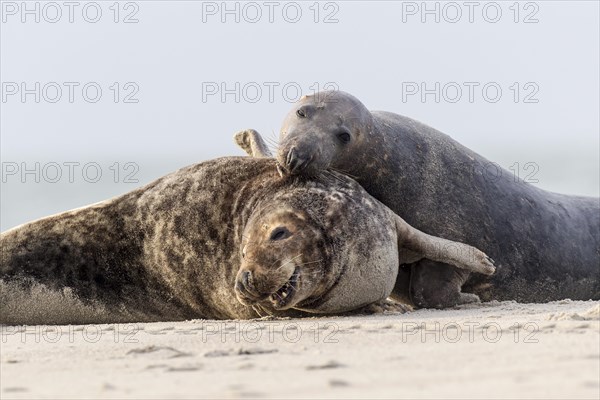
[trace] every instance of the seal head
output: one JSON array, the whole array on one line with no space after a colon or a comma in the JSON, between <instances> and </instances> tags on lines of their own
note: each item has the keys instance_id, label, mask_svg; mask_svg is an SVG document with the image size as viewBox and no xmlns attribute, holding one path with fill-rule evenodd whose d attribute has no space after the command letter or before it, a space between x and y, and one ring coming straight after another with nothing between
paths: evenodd
<instances>
[{"instance_id":1,"label":"seal head","mask_svg":"<svg viewBox=\"0 0 600 400\"><path fill-rule=\"evenodd\" d=\"M352 95L338 91L326 91L312 95L304 96L288 114L283 123L280 134L281 141L277 155L280 173L285 174L313 176L323 169L336 169L345 172L351 168L340 161L353 159L352 154L361 151L369 134L374 128L374 123L372 115L362 103Z\"/></svg>"},{"instance_id":2,"label":"seal head","mask_svg":"<svg viewBox=\"0 0 600 400\"><path fill-rule=\"evenodd\" d=\"M390 211L365 193L363 188L350 178L337 174L323 174L310 179L293 176L284 177L286 189L257 206L245 226L240 245L240 266L235 279L235 296L242 304L260 308L268 313L292 309L315 313L328 313L349 311L384 299L391 293L398 270L398 246L396 229L393 223L382 223L393 220Z\"/></svg>"}]
</instances>

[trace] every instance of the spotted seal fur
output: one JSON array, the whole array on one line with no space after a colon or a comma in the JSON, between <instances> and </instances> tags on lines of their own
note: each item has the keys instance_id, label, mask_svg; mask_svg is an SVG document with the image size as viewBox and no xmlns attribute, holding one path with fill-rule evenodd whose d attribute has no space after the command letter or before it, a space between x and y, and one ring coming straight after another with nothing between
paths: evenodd
<instances>
[{"instance_id":1,"label":"spotted seal fur","mask_svg":"<svg viewBox=\"0 0 600 400\"><path fill-rule=\"evenodd\" d=\"M426 257L483 273L492 273L494 268L485 254L469 246L430 236L413 228L368 194L352 179L336 173L326 173L313 178L279 177L274 160L243 157L226 157L189 166L138 189L108 201L34 221L1 234L0 278L2 282L0 323L14 324L176 320L194 318L243 319L266 315L296 315L304 313L342 313L385 299L394 288L399 265ZM52 311L44 296L20 303L27 296L15 297L15 290L41 294L68 292L69 307L59 301ZM34 291L41 284L45 291Z\"/></svg>"}]
</instances>

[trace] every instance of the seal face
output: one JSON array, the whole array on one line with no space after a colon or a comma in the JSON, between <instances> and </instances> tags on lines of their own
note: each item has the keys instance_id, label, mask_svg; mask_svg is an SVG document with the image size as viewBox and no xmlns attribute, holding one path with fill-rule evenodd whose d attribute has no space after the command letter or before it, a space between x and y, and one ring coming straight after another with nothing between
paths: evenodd
<instances>
[{"instance_id":1,"label":"seal face","mask_svg":"<svg viewBox=\"0 0 600 400\"><path fill-rule=\"evenodd\" d=\"M276 157L281 175L314 176L325 170L338 171L354 178L372 195L416 228L441 237L471 244L491 255L497 261L498 273L492 278L469 276L468 272L430 261L411 266L411 296L417 305L425 307L448 307L478 300L477 296L487 300L550 301L566 298L586 300L600 298L600 278L596 267L600 264L600 203L597 198L564 195L548 192L521 181L515 182L513 174L494 165L496 173L484 174L492 163L442 133L415 120L388 112L370 111L354 96L340 91L327 91L303 97L286 116L282 125ZM472 293L461 293L462 286Z\"/></svg>"},{"instance_id":2,"label":"seal face","mask_svg":"<svg viewBox=\"0 0 600 400\"><path fill-rule=\"evenodd\" d=\"M330 91L303 97L296 106L288 114L284 120L280 135L280 144L277 154L277 161L284 173L293 174L300 174L313 176L325 169L330 169L348 172L351 166L346 160L351 160L353 155L360 154L369 141L369 134L374 130L374 122L371 114L359 100L350 95L339 96L339 92Z\"/></svg>"},{"instance_id":3,"label":"seal face","mask_svg":"<svg viewBox=\"0 0 600 400\"><path fill-rule=\"evenodd\" d=\"M293 307L310 297L318 296L328 289L332 271L325 267L327 256L319 244L327 240L319 228L310 222L309 216L299 210L278 208L271 206L254 215L244 231L241 248L241 266L236 278L236 295L239 301L247 305L253 305L262 302L271 302L270 306L276 310L285 310Z\"/></svg>"}]
</instances>

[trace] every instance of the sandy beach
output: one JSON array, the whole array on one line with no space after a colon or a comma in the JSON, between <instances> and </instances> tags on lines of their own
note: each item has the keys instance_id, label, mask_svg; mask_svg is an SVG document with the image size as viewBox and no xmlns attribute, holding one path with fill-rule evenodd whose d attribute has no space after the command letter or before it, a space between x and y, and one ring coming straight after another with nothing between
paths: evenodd
<instances>
[{"instance_id":1,"label":"sandy beach","mask_svg":"<svg viewBox=\"0 0 600 400\"><path fill-rule=\"evenodd\" d=\"M1 398L7 399L56 398L352 398L569 398L598 399L600 395L600 302L564 300L545 304L521 304L514 302L492 302L446 310L418 310L414 312L319 318L240 321L197 320L178 322L65 326L3 326L1 340Z\"/></svg>"}]
</instances>

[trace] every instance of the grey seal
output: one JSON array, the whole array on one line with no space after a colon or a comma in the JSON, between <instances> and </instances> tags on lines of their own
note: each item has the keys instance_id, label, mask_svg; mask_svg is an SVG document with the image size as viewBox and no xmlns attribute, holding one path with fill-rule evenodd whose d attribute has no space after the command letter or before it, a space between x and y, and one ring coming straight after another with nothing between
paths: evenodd
<instances>
[{"instance_id":1,"label":"grey seal","mask_svg":"<svg viewBox=\"0 0 600 400\"><path fill-rule=\"evenodd\" d=\"M306 313L341 313L384 300L394 288L399 265L426 257L487 274L494 272L493 265L484 253L469 246L430 236L413 228L368 194L352 179L336 173L321 174L315 178L279 177L274 160L243 157L226 157L189 166L124 195L90 206L41 219L0 234L1 323L12 324L177 320L194 318L243 319L267 315L302 315Z\"/></svg>"},{"instance_id":2,"label":"grey seal","mask_svg":"<svg viewBox=\"0 0 600 400\"><path fill-rule=\"evenodd\" d=\"M470 244L484 251L496 260L497 272L493 276L469 275L468 271L437 265L429 260L420 261L418 267L411 270L411 297L417 306L442 308L479 299L515 300L523 302L543 302L567 298L584 300L600 298L600 203L598 198L565 195L546 191L521 181L516 182L509 171L485 173L491 162L457 142L449 136L415 120L389 112L369 111L355 96L339 91L329 91L303 97L286 116L281 129L277 157L282 174L311 176L324 170L336 170L353 177L371 194L416 228L434 235Z\"/></svg>"}]
</instances>

